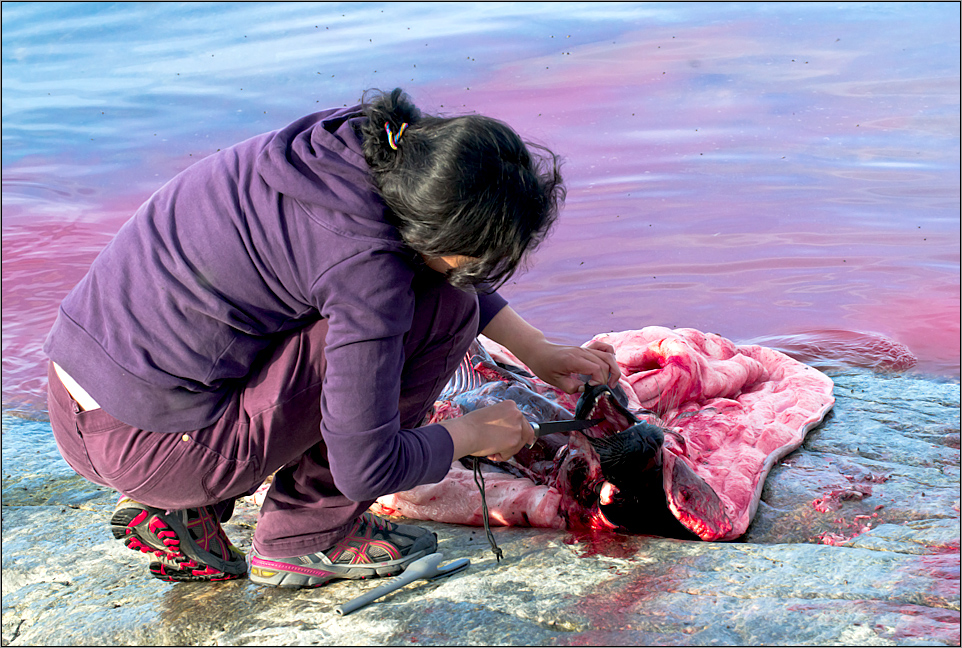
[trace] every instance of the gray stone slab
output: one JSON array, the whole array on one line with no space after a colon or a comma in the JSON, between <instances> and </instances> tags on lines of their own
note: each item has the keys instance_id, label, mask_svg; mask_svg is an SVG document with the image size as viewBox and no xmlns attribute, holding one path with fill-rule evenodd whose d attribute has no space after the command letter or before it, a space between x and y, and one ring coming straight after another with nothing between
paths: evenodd
<instances>
[{"instance_id":1,"label":"gray stone slab","mask_svg":"<svg viewBox=\"0 0 962 648\"><path fill-rule=\"evenodd\" d=\"M377 586L379 581L337 582L316 590L289 591L255 586L246 580L212 584L167 584L148 577L145 558L112 539L107 523L116 495L77 478L56 452L47 424L4 416L2 490L2 641L3 645L180 644L472 645L637 644L694 645L959 645L959 385L909 376L850 373L836 375L838 403L826 423L810 433L804 445L770 473L754 523L739 543L707 543L638 536L575 537L565 532L534 529L494 529L507 560L496 564L480 528L420 522L438 533L446 558L469 557L471 568L441 581L414 583L345 618L332 613L335 606ZM251 504L241 504L226 530L239 547L248 548L257 513Z\"/></svg>"}]
</instances>

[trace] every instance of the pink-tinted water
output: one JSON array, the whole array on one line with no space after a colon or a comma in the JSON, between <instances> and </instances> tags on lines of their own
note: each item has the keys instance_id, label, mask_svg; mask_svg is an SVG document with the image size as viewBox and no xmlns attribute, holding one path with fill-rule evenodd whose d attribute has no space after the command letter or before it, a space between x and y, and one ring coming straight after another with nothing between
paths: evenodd
<instances>
[{"instance_id":1,"label":"pink-tinted water","mask_svg":"<svg viewBox=\"0 0 962 648\"><path fill-rule=\"evenodd\" d=\"M579 343L599 332L658 325L696 327L739 341L757 338L823 363L959 377L959 5L607 4L259 4L161 5L3 4L3 406L42 410L46 367L40 347L60 301L115 231L159 185L198 158L321 107L353 103L364 88L403 86L430 113L480 112L505 120L526 136L564 155L568 197L562 220L527 272L503 290L517 310L559 342Z\"/></svg>"}]
</instances>

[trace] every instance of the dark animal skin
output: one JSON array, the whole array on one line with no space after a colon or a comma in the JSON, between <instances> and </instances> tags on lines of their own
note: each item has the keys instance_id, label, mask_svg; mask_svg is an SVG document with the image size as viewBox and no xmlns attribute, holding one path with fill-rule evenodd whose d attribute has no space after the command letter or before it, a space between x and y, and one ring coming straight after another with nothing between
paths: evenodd
<instances>
[{"instance_id":1,"label":"dark animal skin","mask_svg":"<svg viewBox=\"0 0 962 648\"><path fill-rule=\"evenodd\" d=\"M670 511L665 497L662 452L666 430L645 421L641 421L626 408L627 398L619 386L613 390L603 385L587 387L576 406L576 418L584 420L604 417L606 422L598 425L599 430L586 431L585 438L595 452L604 482L599 486L591 485L592 495L596 496L601 516L622 532L695 540L695 535L685 528ZM577 479L577 474L587 475L593 471L587 466L569 469L569 479ZM593 503L581 497L581 505L591 510ZM599 432L604 436L593 436Z\"/></svg>"}]
</instances>

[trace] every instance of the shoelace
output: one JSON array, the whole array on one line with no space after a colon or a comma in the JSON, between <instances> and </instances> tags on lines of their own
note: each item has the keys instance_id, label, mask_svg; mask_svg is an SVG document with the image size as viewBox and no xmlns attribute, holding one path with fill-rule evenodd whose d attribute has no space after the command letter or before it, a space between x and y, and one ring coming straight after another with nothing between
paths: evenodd
<instances>
[{"instance_id":1,"label":"shoelace","mask_svg":"<svg viewBox=\"0 0 962 648\"><path fill-rule=\"evenodd\" d=\"M479 457L472 457L474 480L479 489L481 496L482 507L484 527L487 539L496 558L498 564L503 556L503 552L498 546L489 525L489 517L488 508L486 503L484 479L480 467L481 465Z\"/></svg>"}]
</instances>

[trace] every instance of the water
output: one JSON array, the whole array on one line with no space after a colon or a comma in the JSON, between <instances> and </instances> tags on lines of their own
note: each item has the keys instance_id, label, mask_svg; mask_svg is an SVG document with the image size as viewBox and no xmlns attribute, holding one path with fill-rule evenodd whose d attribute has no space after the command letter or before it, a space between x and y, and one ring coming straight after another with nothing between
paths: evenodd
<instances>
[{"instance_id":1,"label":"water","mask_svg":"<svg viewBox=\"0 0 962 648\"><path fill-rule=\"evenodd\" d=\"M46 377L42 343L58 305L98 252L141 202L169 178L203 156L320 108L354 103L365 88L403 86L427 112L490 114L564 156L568 198L561 222L526 274L503 290L517 310L558 342L579 343L597 333L656 324L711 330L737 341L761 337L824 347L851 363L886 368L891 342L907 346L918 360L914 371L959 378L960 201L959 8L957 4L442 4L258 4L21 4L2 4L3 403L6 409L43 409Z\"/></svg>"}]
</instances>

